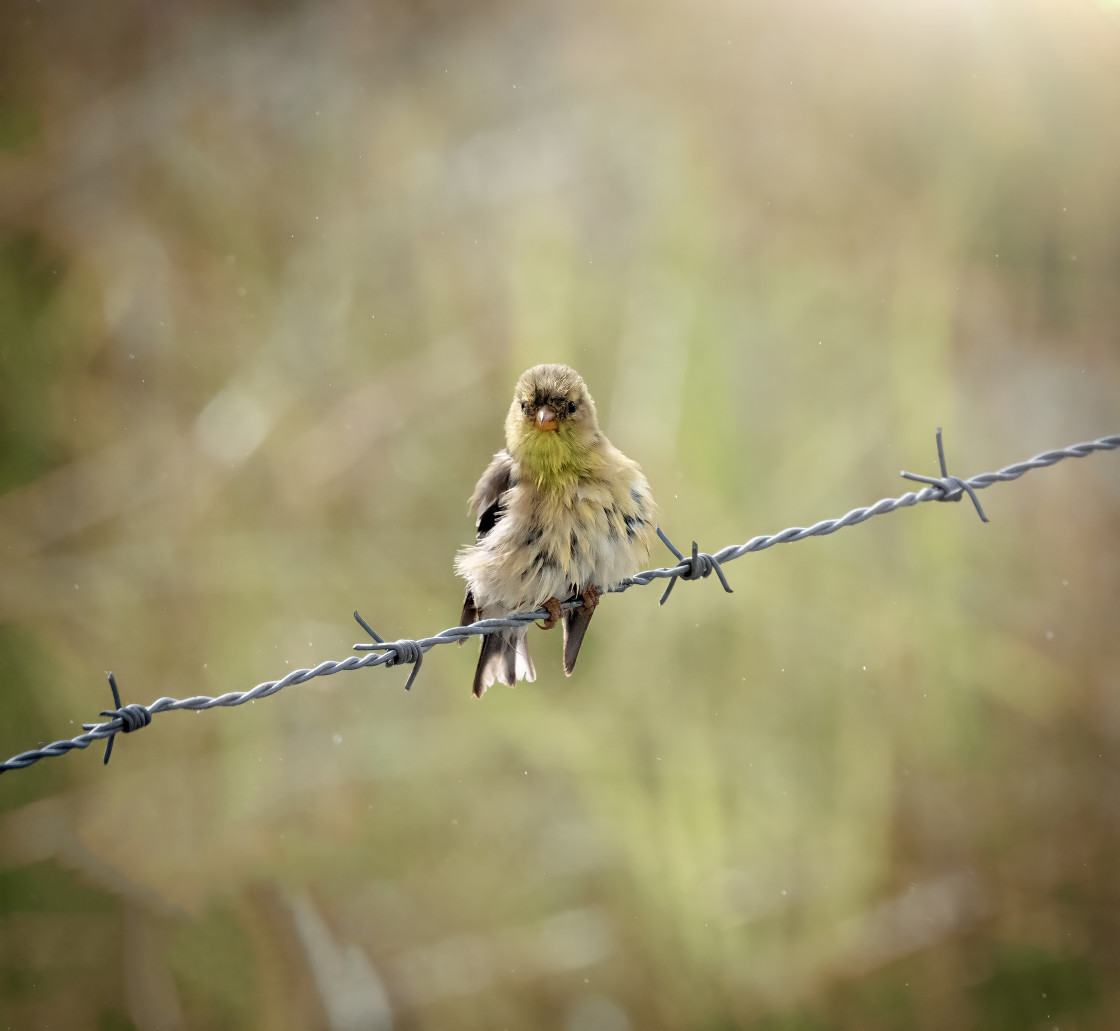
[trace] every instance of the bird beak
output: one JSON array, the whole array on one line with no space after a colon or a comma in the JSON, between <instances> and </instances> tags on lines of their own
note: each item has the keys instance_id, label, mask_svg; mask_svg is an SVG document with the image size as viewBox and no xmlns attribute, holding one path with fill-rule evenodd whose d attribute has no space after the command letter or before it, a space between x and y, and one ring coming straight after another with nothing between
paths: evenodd
<instances>
[{"instance_id":1,"label":"bird beak","mask_svg":"<svg viewBox=\"0 0 1120 1031\"><path fill-rule=\"evenodd\" d=\"M541 406L537 411L535 419L535 426L538 431L555 431L558 427L557 417L554 411L548 406Z\"/></svg>"}]
</instances>

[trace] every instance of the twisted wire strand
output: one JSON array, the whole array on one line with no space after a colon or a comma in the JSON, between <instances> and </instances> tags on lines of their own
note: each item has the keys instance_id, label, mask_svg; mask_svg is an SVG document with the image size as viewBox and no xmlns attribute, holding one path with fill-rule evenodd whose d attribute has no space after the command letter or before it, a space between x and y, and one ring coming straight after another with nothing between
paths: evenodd
<instances>
[{"instance_id":1,"label":"twisted wire strand","mask_svg":"<svg viewBox=\"0 0 1120 1031\"><path fill-rule=\"evenodd\" d=\"M263 682L246 691L231 691L216 697L200 695L179 699L164 696L146 706L133 703L122 707L113 674L108 674L116 707L100 714L111 717L107 722L83 725L85 733L17 754L0 765L0 773L28 767L43 758L63 755L74 749L85 749L98 740L108 740L104 761L108 762L115 734L131 732L149 724L155 714L177 710L199 710L236 706L273 695L290 686L341 672L384 665L408 664L412 666L405 688L411 688L425 653L438 645L453 643L506 628L520 627L549 617L548 610L540 609L448 628L430 637L385 642L356 611L353 615L375 641L356 644L355 649L364 653L338 661L326 660L313 668L295 669L279 680ZM658 527L659 536L679 561L677 565L641 571L610 590L617 594L636 586L645 586L657 579L671 580L660 600L663 605L678 579L702 579L715 572L727 593L731 591L721 564L776 545L830 534L877 516L929 501L958 501L966 495L972 499L981 518L987 521L974 493L996 483L1013 481L1031 470L1051 466L1062 460L1120 448L1120 433L1048 451L991 473L983 473L964 480L947 474L939 429L936 437L942 476L937 478L902 472L902 476L929 484L923 489L852 510L838 518L822 520L809 527L791 527L771 535L756 536L742 544L726 546L714 554L700 552L694 541L691 556L683 556ZM562 603L561 608L567 610L584 604L577 596Z\"/></svg>"}]
</instances>

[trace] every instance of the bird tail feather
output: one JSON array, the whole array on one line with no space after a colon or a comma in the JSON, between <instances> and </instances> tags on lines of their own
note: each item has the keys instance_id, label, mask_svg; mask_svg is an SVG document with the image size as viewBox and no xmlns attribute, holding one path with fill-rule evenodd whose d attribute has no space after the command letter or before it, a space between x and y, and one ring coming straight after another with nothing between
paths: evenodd
<instances>
[{"instance_id":1,"label":"bird tail feather","mask_svg":"<svg viewBox=\"0 0 1120 1031\"><path fill-rule=\"evenodd\" d=\"M536 679L535 668L527 647L527 627L498 631L484 636L473 683L473 692L476 697L482 697L488 687L496 680L511 687L521 678L530 683Z\"/></svg>"}]
</instances>

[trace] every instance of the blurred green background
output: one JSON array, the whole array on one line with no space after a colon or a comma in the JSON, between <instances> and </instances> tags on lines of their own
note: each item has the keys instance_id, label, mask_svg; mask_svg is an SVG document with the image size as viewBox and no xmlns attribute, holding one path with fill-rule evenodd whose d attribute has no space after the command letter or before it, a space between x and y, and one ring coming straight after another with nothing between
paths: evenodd
<instances>
[{"instance_id":1,"label":"blurred green background","mask_svg":"<svg viewBox=\"0 0 1120 1031\"><path fill-rule=\"evenodd\" d=\"M450 561L472 534L464 500L494 449L516 375L538 360L567 361L584 373L611 439L644 465L675 543L712 550L904 492L898 469L935 472L934 427L944 424L951 471L965 476L1120 429L1120 4L1103 0L977 0L732 2L97 4L11 0L0 8L0 743L2 757L74 733L111 701L103 672L113 668L128 702L239 690L350 652L356 606L384 637L425 636L457 622L462 595ZM860 1029L1116 1029L1120 1015L1120 457L1105 453L984 493L990 526L965 506L929 505L731 564L732 596L713 580L679 585L663 610L655 586L603 603L572 680L561 675L559 636L533 632L538 683L470 698L476 646L431 652L410 695L402 668L339 674L238 709L162 715L100 766L100 746L0 777L0 1027L88 1029Z\"/></svg>"}]
</instances>

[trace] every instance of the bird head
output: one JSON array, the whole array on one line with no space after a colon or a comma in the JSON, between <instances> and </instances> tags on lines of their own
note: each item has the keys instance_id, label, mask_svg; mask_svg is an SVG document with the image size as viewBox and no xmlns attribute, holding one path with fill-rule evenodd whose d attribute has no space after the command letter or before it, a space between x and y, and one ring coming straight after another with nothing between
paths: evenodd
<instances>
[{"instance_id":1,"label":"bird head","mask_svg":"<svg viewBox=\"0 0 1120 1031\"><path fill-rule=\"evenodd\" d=\"M598 447L601 439L594 402L579 374L563 364L542 364L529 369L518 380L505 426L507 449L515 460L542 489L560 487L592 472L600 461Z\"/></svg>"}]
</instances>

